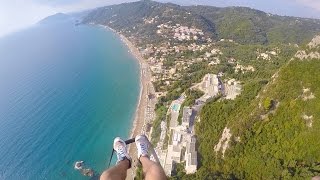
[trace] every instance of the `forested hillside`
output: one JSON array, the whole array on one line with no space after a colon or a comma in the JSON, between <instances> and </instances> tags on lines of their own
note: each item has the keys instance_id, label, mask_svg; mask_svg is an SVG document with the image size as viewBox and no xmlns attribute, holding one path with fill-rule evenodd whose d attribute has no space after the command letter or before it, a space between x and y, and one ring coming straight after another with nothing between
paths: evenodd
<instances>
[{"instance_id":1,"label":"forested hillside","mask_svg":"<svg viewBox=\"0 0 320 180\"><path fill-rule=\"evenodd\" d=\"M320 31L320 20L301 18L280 16L269 14L253 9L241 7L233 7L221 8L206 6L193 6L185 7L169 3L165 4L147 0L104 7L92 11L89 15L84 18L84 23L94 23L107 25L125 34L138 36L147 42L155 42L165 40L156 33L157 26L169 22L172 24L182 24L186 26L192 26L201 29L205 32L206 36L218 40L223 39L232 39L239 43L246 44L261 44L286 43L301 44L311 40L314 35Z\"/></svg>"},{"instance_id":2,"label":"forested hillside","mask_svg":"<svg viewBox=\"0 0 320 180\"><path fill-rule=\"evenodd\" d=\"M302 18L278 16L249 8L243 7L235 7L219 8L207 6L194 6L190 7L186 7L187 10L200 15L211 22L216 27L215 31L219 38L232 39L240 43L250 43L248 44L256 43L261 44L284 43L294 43L299 44L308 42L319 30L320 21L318 20Z\"/></svg>"},{"instance_id":3,"label":"forested hillside","mask_svg":"<svg viewBox=\"0 0 320 180\"><path fill-rule=\"evenodd\" d=\"M199 122L197 128L200 141L201 167L196 177L203 179L211 177L217 177L241 179L306 179L320 174L320 143L319 139L320 125L320 72L319 74L320 64L319 57L300 60L302 59L294 58L277 73L268 84L264 86L262 82L256 81L247 84L243 94L234 101L213 101L204 107L201 114L201 122ZM225 127L229 128L232 135L229 144L229 148L225 151L224 158L220 152L213 152L214 147L218 143L223 131ZM318 47L305 49L310 53L319 53Z\"/></svg>"},{"instance_id":4,"label":"forested hillside","mask_svg":"<svg viewBox=\"0 0 320 180\"><path fill-rule=\"evenodd\" d=\"M102 24L107 25L112 28L128 36L132 36L139 37L140 40L139 45L147 43L159 43L167 40L167 38L161 37L156 33L158 25L163 24L170 22L170 24L179 24L183 23L183 25L193 27L197 27L204 30L209 37L214 37L214 29L213 25L202 17L198 15L193 15L187 12L183 7L173 4L169 3L165 4L152 1L139 1L132 3L127 3L99 8L91 12L88 16L84 18L83 23L89 23Z\"/></svg>"}]
</instances>

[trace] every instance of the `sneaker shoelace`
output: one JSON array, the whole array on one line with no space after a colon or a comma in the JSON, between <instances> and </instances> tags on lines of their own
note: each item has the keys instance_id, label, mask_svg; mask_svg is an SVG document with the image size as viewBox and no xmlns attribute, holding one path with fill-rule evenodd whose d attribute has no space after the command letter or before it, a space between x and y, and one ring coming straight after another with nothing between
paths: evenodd
<instances>
[{"instance_id":1,"label":"sneaker shoelace","mask_svg":"<svg viewBox=\"0 0 320 180\"><path fill-rule=\"evenodd\" d=\"M122 159L126 157L126 152L125 148L121 145L118 146L116 151L119 157L121 157L121 160L124 160Z\"/></svg>"},{"instance_id":2,"label":"sneaker shoelace","mask_svg":"<svg viewBox=\"0 0 320 180\"><path fill-rule=\"evenodd\" d=\"M147 155L148 153L148 148L147 144L139 142L139 143L141 150L140 148L141 153L140 151L141 155Z\"/></svg>"}]
</instances>

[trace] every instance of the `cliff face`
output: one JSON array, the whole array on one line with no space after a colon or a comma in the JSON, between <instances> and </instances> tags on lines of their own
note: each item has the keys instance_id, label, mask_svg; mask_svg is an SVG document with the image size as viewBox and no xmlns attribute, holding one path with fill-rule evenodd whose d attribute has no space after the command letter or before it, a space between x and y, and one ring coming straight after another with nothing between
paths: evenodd
<instances>
[{"instance_id":1,"label":"cliff face","mask_svg":"<svg viewBox=\"0 0 320 180\"><path fill-rule=\"evenodd\" d=\"M319 59L320 59L320 36L318 35L311 40L311 42L307 44L307 45L304 49L300 50L296 53L295 57L301 60Z\"/></svg>"},{"instance_id":2,"label":"cliff face","mask_svg":"<svg viewBox=\"0 0 320 180\"><path fill-rule=\"evenodd\" d=\"M308 45L309 48L317 48L320 44L320 35L318 35L314 37Z\"/></svg>"}]
</instances>

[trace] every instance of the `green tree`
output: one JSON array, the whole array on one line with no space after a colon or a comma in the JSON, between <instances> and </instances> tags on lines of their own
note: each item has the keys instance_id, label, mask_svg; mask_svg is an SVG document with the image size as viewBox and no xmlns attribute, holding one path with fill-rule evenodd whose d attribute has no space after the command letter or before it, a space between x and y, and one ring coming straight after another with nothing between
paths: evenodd
<instances>
[{"instance_id":1,"label":"green tree","mask_svg":"<svg viewBox=\"0 0 320 180\"><path fill-rule=\"evenodd\" d=\"M267 97L264 102L263 105L266 111L267 110L268 111L272 108L273 104L273 100L271 98Z\"/></svg>"}]
</instances>

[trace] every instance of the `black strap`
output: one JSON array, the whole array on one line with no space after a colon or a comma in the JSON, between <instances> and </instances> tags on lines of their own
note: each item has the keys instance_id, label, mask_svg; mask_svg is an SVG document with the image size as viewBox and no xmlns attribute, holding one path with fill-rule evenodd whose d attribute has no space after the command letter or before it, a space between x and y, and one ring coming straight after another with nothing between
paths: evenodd
<instances>
[{"instance_id":1,"label":"black strap","mask_svg":"<svg viewBox=\"0 0 320 180\"><path fill-rule=\"evenodd\" d=\"M127 145L135 142L135 138L131 138L133 139L126 140L125 142Z\"/></svg>"},{"instance_id":2,"label":"black strap","mask_svg":"<svg viewBox=\"0 0 320 180\"><path fill-rule=\"evenodd\" d=\"M109 162L108 167L109 168L111 163L114 152L113 148L112 151Z\"/></svg>"}]
</instances>

